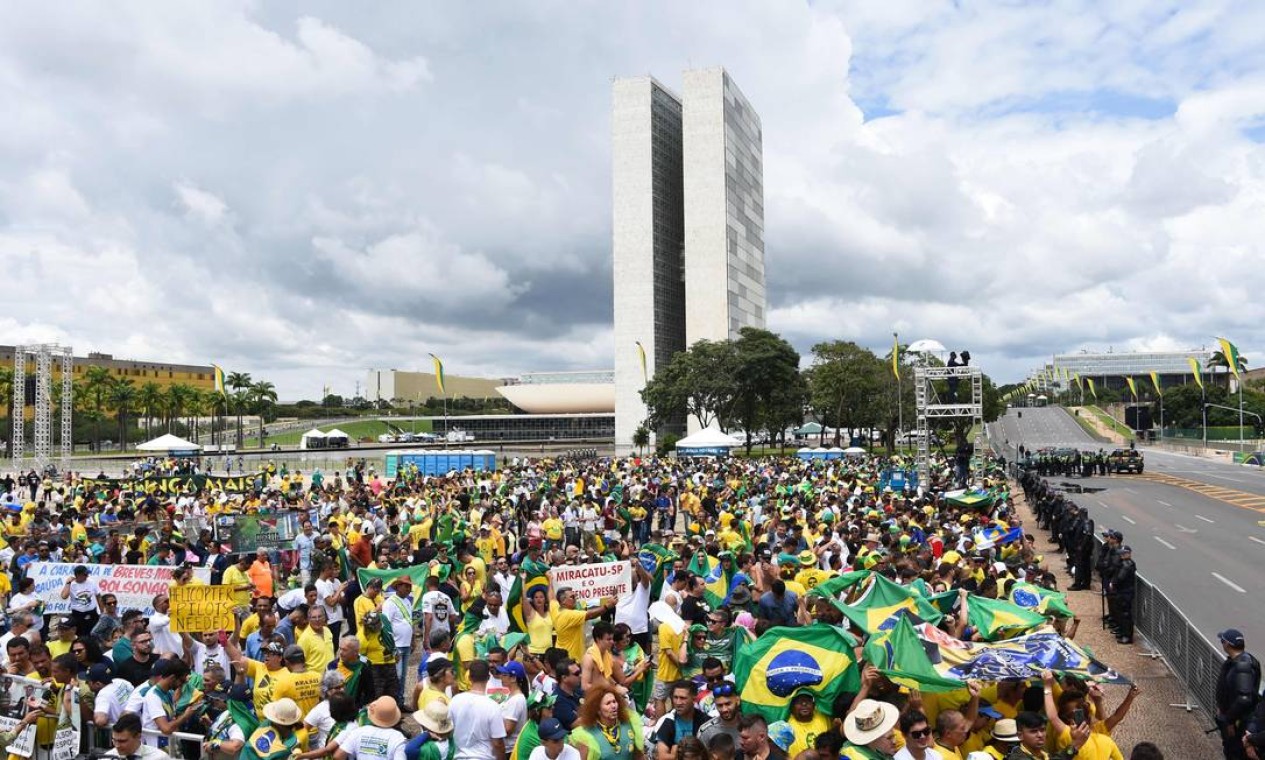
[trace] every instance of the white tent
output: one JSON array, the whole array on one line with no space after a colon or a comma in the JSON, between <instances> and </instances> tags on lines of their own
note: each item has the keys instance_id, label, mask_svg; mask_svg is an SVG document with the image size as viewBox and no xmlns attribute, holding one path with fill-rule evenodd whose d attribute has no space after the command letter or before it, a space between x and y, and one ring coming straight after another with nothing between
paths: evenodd
<instances>
[{"instance_id":1,"label":"white tent","mask_svg":"<svg viewBox=\"0 0 1265 760\"><path fill-rule=\"evenodd\" d=\"M740 441L716 429L705 429L681 439L675 443L677 449L699 449L734 448L743 445Z\"/></svg>"},{"instance_id":2,"label":"white tent","mask_svg":"<svg viewBox=\"0 0 1265 760\"><path fill-rule=\"evenodd\" d=\"M137 446L137 450L151 452L182 453L199 452L202 447L195 443L183 439L171 434L166 434Z\"/></svg>"},{"instance_id":3,"label":"white tent","mask_svg":"<svg viewBox=\"0 0 1265 760\"><path fill-rule=\"evenodd\" d=\"M336 428L325 434L326 447L338 447L345 448L349 446L350 436L346 433Z\"/></svg>"},{"instance_id":4,"label":"white tent","mask_svg":"<svg viewBox=\"0 0 1265 760\"><path fill-rule=\"evenodd\" d=\"M313 429L301 435L300 444L300 449L306 449L325 448L327 444L327 434L317 429Z\"/></svg>"}]
</instances>

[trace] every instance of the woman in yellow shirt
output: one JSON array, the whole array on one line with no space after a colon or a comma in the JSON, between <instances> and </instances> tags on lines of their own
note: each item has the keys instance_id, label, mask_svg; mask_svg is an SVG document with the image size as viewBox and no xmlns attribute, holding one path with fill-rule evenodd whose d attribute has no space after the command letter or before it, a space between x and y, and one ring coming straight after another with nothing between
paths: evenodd
<instances>
[{"instance_id":1,"label":"woman in yellow shirt","mask_svg":"<svg viewBox=\"0 0 1265 760\"><path fill-rule=\"evenodd\" d=\"M535 655L543 655L553 644L554 628L552 619L550 615L547 589L538 587L531 594L523 608L528 637L528 652Z\"/></svg>"}]
</instances>

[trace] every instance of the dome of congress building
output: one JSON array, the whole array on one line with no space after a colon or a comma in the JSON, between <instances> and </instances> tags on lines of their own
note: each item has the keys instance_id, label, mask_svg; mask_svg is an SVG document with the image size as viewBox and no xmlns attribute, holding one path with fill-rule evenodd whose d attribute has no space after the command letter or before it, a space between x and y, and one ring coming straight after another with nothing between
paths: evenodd
<instances>
[{"instance_id":1,"label":"dome of congress building","mask_svg":"<svg viewBox=\"0 0 1265 760\"><path fill-rule=\"evenodd\" d=\"M533 414L613 413L615 408L615 395L613 370L594 371L533 373L524 374L512 382L495 389L518 409Z\"/></svg>"}]
</instances>

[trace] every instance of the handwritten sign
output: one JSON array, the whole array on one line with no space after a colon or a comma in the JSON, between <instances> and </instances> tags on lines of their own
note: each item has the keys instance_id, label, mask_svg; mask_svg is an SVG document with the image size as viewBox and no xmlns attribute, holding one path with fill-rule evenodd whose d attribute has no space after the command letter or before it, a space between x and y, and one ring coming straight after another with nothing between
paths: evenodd
<instances>
[{"instance_id":1,"label":"handwritten sign","mask_svg":"<svg viewBox=\"0 0 1265 760\"><path fill-rule=\"evenodd\" d=\"M631 565L627 560L600 564L570 565L550 568L549 573L554 589L571 588L587 607L605 597L618 597L632 593L632 572Z\"/></svg>"},{"instance_id":2,"label":"handwritten sign","mask_svg":"<svg viewBox=\"0 0 1265 760\"><path fill-rule=\"evenodd\" d=\"M233 611L235 605L232 586L185 585L172 587L170 596L171 630L176 633L186 632L191 633L226 630L232 630L235 622Z\"/></svg>"},{"instance_id":3,"label":"handwritten sign","mask_svg":"<svg viewBox=\"0 0 1265 760\"><path fill-rule=\"evenodd\" d=\"M51 760L72 760L78 754L79 744L79 730L71 726L65 728L61 728L56 731Z\"/></svg>"},{"instance_id":4,"label":"handwritten sign","mask_svg":"<svg viewBox=\"0 0 1265 760\"><path fill-rule=\"evenodd\" d=\"M138 609L151 616L154 612L152 602L155 597L168 591L174 567L141 565L93 565L87 565L91 579L95 578L102 594L113 594L118 598L120 610ZM61 598L60 593L67 579L72 577L75 563L32 562L27 569L27 576L35 580L34 594L44 602L43 614L70 614L70 600ZM193 576L205 583L210 581L210 568L193 568Z\"/></svg>"},{"instance_id":5,"label":"handwritten sign","mask_svg":"<svg viewBox=\"0 0 1265 760\"><path fill-rule=\"evenodd\" d=\"M24 758L31 758L35 749L36 726L29 726L8 745L6 751L11 755ZM0 717L0 731L11 732L15 730L19 723L17 719L6 717Z\"/></svg>"}]
</instances>

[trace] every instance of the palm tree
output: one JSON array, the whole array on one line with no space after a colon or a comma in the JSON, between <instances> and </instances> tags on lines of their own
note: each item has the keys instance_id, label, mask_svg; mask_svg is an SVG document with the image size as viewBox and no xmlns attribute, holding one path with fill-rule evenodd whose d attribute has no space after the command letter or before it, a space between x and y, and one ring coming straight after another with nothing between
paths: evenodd
<instances>
[{"instance_id":1,"label":"palm tree","mask_svg":"<svg viewBox=\"0 0 1265 760\"><path fill-rule=\"evenodd\" d=\"M94 420L94 450L100 452L100 422L104 417L106 406L106 402L110 395L111 389L115 379L108 368L100 366L88 366L84 374L84 398L87 403L87 408Z\"/></svg>"},{"instance_id":2,"label":"palm tree","mask_svg":"<svg viewBox=\"0 0 1265 760\"><path fill-rule=\"evenodd\" d=\"M142 385L138 390L134 405L144 411L146 424L146 435L149 435L153 425L153 418L162 411L163 391L157 383L150 381Z\"/></svg>"},{"instance_id":3,"label":"palm tree","mask_svg":"<svg viewBox=\"0 0 1265 760\"><path fill-rule=\"evenodd\" d=\"M1224 368L1228 372L1230 368L1230 364L1223 351L1218 350L1213 353L1209 359L1206 366L1210 369L1217 367ZM1242 373L1247 371L1248 360L1240 354L1238 357L1238 371Z\"/></svg>"},{"instance_id":4,"label":"palm tree","mask_svg":"<svg viewBox=\"0 0 1265 760\"><path fill-rule=\"evenodd\" d=\"M207 415L213 408L213 401L209 398L210 394L195 388L191 388L186 406L190 418L191 428L190 440L196 443L200 430L200 418Z\"/></svg>"},{"instance_id":5,"label":"palm tree","mask_svg":"<svg viewBox=\"0 0 1265 760\"><path fill-rule=\"evenodd\" d=\"M129 378L120 378L112 385L108 401L115 411L119 429L120 452L127 449L127 423L130 412L136 404L139 394L134 382Z\"/></svg>"},{"instance_id":6,"label":"palm tree","mask_svg":"<svg viewBox=\"0 0 1265 760\"><path fill-rule=\"evenodd\" d=\"M236 410L237 422L237 445L240 449L243 445L242 414L246 406L246 391L252 386L252 379L249 373L233 372L226 375L225 385L234 391L231 400Z\"/></svg>"},{"instance_id":7,"label":"palm tree","mask_svg":"<svg viewBox=\"0 0 1265 760\"><path fill-rule=\"evenodd\" d=\"M177 383L167 387L165 394L168 410L167 431L171 432L173 423L183 415L190 401L193 388L185 384Z\"/></svg>"},{"instance_id":8,"label":"palm tree","mask_svg":"<svg viewBox=\"0 0 1265 760\"><path fill-rule=\"evenodd\" d=\"M266 416L279 399L274 384L268 381L259 381L251 385L248 391L248 395L251 411L259 416L259 443L261 449L264 445L264 421Z\"/></svg>"}]
</instances>

